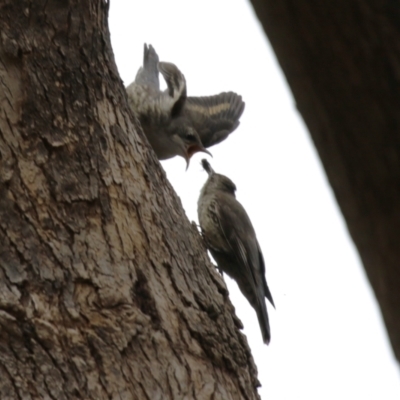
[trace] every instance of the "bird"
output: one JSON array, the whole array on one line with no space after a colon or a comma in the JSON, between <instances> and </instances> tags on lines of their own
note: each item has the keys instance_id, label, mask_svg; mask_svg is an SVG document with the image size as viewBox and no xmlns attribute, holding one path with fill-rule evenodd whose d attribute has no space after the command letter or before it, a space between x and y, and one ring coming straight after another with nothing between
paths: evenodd
<instances>
[{"instance_id":1,"label":"bird","mask_svg":"<svg viewBox=\"0 0 400 400\"><path fill-rule=\"evenodd\" d=\"M139 68L135 79L126 89L129 105L141 124L142 128L159 160L165 160L177 156L182 156L185 160L188 168L191 157L198 152L211 153L206 149L226 139L238 126L245 105L241 96L233 92L224 92L214 96L196 97L188 97L185 77L175 64L167 62L161 62L153 46L145 44L144 49L143 66ZM165 91L160 91L159 72L163 77L168 87Z\"/></svg>"},{"instance_id":2,"label":"bird","mask_svg":"<svg viewBox=\"0 0 400 400\"><path fill-rule=\"evenodd\" d=\"M265 298L276 308L265 277L265 267L263 255L254 229L247 212L235 196L236 187L232 180L225 176L214 172L208 161L203 158L202 165L209 177L201 190L198 202L198 217L201 230L206 246L216 262L219 269L235 280L242 293L256 312L264 343L269 344L271 337L269 321Z\"/></svg>"}]
</instances>

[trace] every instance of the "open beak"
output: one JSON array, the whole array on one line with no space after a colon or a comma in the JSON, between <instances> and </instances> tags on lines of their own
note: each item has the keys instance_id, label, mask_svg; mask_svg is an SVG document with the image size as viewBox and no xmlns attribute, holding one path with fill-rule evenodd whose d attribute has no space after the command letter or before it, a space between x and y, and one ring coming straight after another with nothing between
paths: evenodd
<instances>
[{"instance_id":1,"label":"open beak","mask_svg":"<svg viewBox=\"0 0 400 400\"><path fill-rule=\"evenodd\" d=\"M191 145L187 148L185 160L186 160L187 164L186 170L188 169L191 157L196 153L199 152L203 152L213 157L211 153L202 146L195 144L193 145Z\"/></svg>"}]
</instances>

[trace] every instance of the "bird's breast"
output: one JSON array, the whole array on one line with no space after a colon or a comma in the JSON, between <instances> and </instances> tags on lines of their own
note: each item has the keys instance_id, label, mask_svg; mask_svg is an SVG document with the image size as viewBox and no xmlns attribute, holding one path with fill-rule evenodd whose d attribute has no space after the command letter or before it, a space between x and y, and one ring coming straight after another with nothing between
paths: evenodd
<instances>
[{"instance_id":1,"label":"bird's breast","mask_svg":"<svg viewBox=\"0 0 400 400\"><path fill-rule=\"evenodd\" d=\"M220 219L218 211L218 204L215 199L211 198L212 199L206 199L202 202L200 202L199 209L199 220L201 228L206 240L207 246L219 252L225 252L229 251L229 244L225 236L222 228Z\"/></svg>"}]
</instances>

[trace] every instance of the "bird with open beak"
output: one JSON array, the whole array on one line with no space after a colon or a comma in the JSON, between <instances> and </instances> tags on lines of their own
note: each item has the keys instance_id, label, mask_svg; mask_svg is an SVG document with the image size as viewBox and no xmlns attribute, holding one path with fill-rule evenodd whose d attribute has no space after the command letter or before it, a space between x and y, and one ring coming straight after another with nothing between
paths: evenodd
<instances>
[{"instance_id":1,"label":"bird with open beak","mask_svg":"<svg viewBox=\"0 0 400 400\"><path fill-rule=\"evenodd\" d=\"M265 299L266 297L275 308L274 302L266 281L264 259L251 222L243 206L237 201L235 196L236 186L228 177L215 173L205 158L201 163L209 176L201 191L198 203L198 218L206 246L217 263L219 269L224 272L236 281L242 293L256 312L264 343L269 344L271 338L269 321Z\"/></svg>"},{"instance_id":2,"label":"bird with open beak","mask_svg":"<svg viewBox=\"0 0 400 400\"><path fill-rule=\"evenodd\" d=\"M210 154L207 148L221 142L238 127L240 117L244 109L244 103L238 94L231 92L225 92L217 95L205 97L187 97L186 81L184 75L174 64L166 62L160 62L157 54L152 46L145 44L143 65L139 70L134 81L126 88L129 104L141 123L142 128L157 156L161 161L179 155L185 159L188 167L192 156L198 152L204 152ZM160 91L159 71L167 83L166 91Z\"/></svg>"}]
</instances>

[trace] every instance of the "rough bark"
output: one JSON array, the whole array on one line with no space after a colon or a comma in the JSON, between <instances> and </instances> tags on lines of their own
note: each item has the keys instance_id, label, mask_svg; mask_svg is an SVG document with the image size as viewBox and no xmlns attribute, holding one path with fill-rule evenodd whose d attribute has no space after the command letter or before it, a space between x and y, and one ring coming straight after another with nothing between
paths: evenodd
<instances>
[{"instance_id":1,"label":"rough bark","mask_svg":"<svg viewBox=\"0 0 400 400\"><path fill-rule=\"evenodd\" d=\"M223 281L210 263L196 227L187 220L180 203L127 105L125 91L118 75L110 45L107 21L108 1L4 0L0 2L0 366L0 399L258 399L256 371L245 337L240 331Z\"/></svg>"},{"instance_id":2,"label":"rough bark","mask_svg":"<svg viewBox=\"0 0 400 400\"><path fill-rule=\"evenodd\" d=\"M257 14L272 45L294 95L298 108L308 127L352 237L357 247L370 282L375 292L396 357L400 361L400 123L400 5L394 1L364 0L324 2L316 0L303 1L283 0L251 0Z\"/></svg>"}]
</instances>

